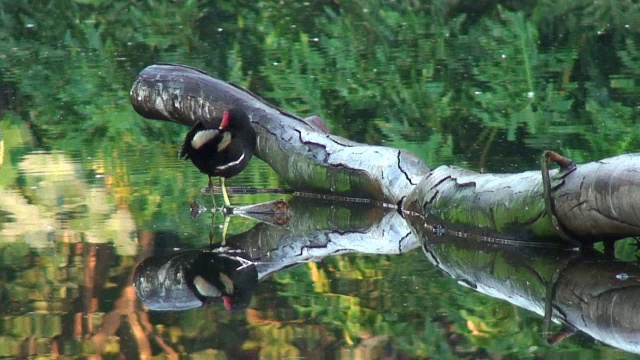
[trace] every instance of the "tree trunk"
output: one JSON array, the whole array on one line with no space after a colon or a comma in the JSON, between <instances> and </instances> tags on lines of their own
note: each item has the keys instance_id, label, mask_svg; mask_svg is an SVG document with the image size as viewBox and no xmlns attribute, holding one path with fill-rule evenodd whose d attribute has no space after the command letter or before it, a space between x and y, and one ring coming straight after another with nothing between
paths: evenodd
<instances>
[{"instance_id":1,"label":"tree trunk","mask_svg":"<svg viewBox=\"0 0 640 360\"><path fill-rule=\"evenodd\" d=\"M561 239L576 245L605 241L640 235L640 157L635 154L628 154L578 166L570 166L549 172L549 201L545 201L544 181L540 171L529 171L517 174L482 174L450 166L442 166L429 173L409 195L403 205L405 210L430 218L431 222L442 229L448 227L463 234L480 230L489 236L522 241L555 242Z\"/></svg>"}]
</instances>

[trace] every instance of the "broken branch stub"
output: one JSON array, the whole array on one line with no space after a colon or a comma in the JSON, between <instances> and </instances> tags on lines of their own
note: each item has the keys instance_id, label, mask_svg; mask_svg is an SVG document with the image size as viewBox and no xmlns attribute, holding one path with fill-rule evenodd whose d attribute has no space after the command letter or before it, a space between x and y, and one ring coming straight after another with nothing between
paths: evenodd
<instances>
[{"instance_id":1,"label":"broken branch stub","mask_svg":"<svg viewBox=\"0 0 640 360\"><path fill-rule=\"evenodd\" d=\"M190 126L200 121L205 123L216 117L220 117L225 109L234 107L243 109L249 116L258 136L258 141L255 155L266 162L292 187L297 190L364 198L394 204L399 203L430 169L416 156L403 150L356 143L338 136L327 134L314 122L308 121L274 107L250 92L211 77L204 72L187 66L166 64L157 64L145 68L137 77L132 87L130 96L133 107L141 115L147 118L170 121Z\"/></svg>"}]
</instances>

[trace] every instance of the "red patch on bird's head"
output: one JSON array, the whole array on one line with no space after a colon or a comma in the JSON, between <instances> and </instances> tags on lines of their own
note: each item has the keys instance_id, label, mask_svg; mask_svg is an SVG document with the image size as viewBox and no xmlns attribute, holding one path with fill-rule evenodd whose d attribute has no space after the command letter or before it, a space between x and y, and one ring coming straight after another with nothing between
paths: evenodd
<instances>
[{"instance_id":1,"label":"red patch on bird's head","mask_svg":"<svg viewBox=\"0 0 640 360\"><path fill-rule=\"evenodd\" d=\"M224 130L228 127L229 123L230 115L229 111L225 110L223 114L223 117L219 127L219 130Z\"/></svg>"},{"instance_id":2,"label":"red patch on bird's head","mask_svg":"<svg viewBox=\"0 0 640 360\"><path fill-rule=\"evenodd\" d=\"M232 308L232 301L230 297L228 296L222 296L224 306L226 309L227 310L231 310Z\"/></svg>"}]
</instances>

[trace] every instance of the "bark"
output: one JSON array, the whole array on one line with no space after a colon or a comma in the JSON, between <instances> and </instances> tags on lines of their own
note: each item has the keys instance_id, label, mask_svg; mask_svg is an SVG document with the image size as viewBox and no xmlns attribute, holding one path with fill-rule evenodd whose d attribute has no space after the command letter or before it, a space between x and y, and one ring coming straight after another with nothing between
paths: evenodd
<instances>
[{"instance_id":1,"label":"bark","mask_svg":"<svg viewBox=\"0 0 640 360\"><path fill-rule=\"evenodd\" d=\"M316 121L308 121L278 109L245 90L213 78L199 70L183 66L159 64L148 67L139 74L133 85L130 96L133 107L141 115L147 118L165 120L191 126L198 122L220 117L226 108L241 107L248 113L258 137L256 155L267 163L296 190L358 197L395 204L399 202L419 181L429 170L423 162L414 155L403 150L360 144L324 132Z\"/></svg>"},{"instance_id":2,"label":"bark","mask_svg":"<svg viewBox=\"0 0 640 360\"><path fill-rule=\"evenodd\" d=\"M640 269L637 264L620 262L595 251L575 252L560 248L518 247L464 241L457 237L445 234L438 235L428 230L418 232L426 256L433 264L460 283L479 292L508 302L541 315L552 316L555 321L588 334L598 340L615 347L640 354L640 318L636 315L640 300L640 287L637 280L640 276ZM421 228L422 220L416 217L416 227Z\"/></svg>"},{"instance_id":3,"label":"bark","mask_svg":"<svg viewBox=\"0 0 640 360\"><path fill-rule=\"evenodd\" d=\"M133 280L137 295L146 306L153 310L183 310L221 301L213 298L206 299L196 294L192 280L197 275L208 277L224 272L232 280L239 299L235 302L241 307L248 306L253 293L259 282L274 273L310 261L318 261L328 256L357 252L371 254L398 254L413 250L419 245L407 223L396 210L363 203L331 202L295 196L289 203L288 220L282 227L269 223L259 223L248 231L228 237L224 246L217 245L212 249L192 250L147 258L136 267ZM241 262L228 261L238 257L244 258Z\"/></svg>"},{"instance_id":4,"label":"bark","mask_svg":"<svg viewBox=\"0 0 640 360\"><path fill-rule=\"evenodd\" d=\"M221 116L225 109L239 106L247 112L258 135L257 156L269 164L294 190L354 197L401 206L405 212L422 216L424 223L438 223L440 227L483 238L563 244L576 247L602 240L609 241L640 234L640 155L630 154L578 166L554 153L546 152L540 170L514 174L482 174L450 166L442 166L432 171L414 155L403 150L360 144L327 133L316 117L306 120L276 108L248 91L212 78L200 70L178 65L159 64L148 67L139 74L131 90L131 101L135 110L145 117L189 125ZM560 164L560 170L547 171L549 162Z\"/></svg>"},{"instance_id":5,"label":"bark","mask_svg":"<svg viewBox=\"0 0 640 360\"><path fill-rule=\"evenodd\" d=\"M550 195L553 200L551 204L546 203L543 177L539 171L530 171L517 174L482 174L450 166L441 166L425 177L404 202L404 210L419 214L432 222L440 222L442 227L449 227L465 233L473 233L513 240L557 243L562 240L588 244L602 240L606 241L640 235L640 157L635 154L628 154L577 166L568 166L559 170L550 171ZM552 220L557 217L557 224Z\"/></svg>"},{"instance_id":6,"label":"bark","mask_svg":"<svg viewBox=\"0 0 640 360\"><path fill-rule=\"evenodd\" d=\"M556 205L556 212L562 224L572 233L581 239L589 239L593 241L618 239L624 237L640 235L640 156L636 154L626 154L579 166L575 172L564 178L564 184L555 191Z\"/></svg>"}]
</instances>

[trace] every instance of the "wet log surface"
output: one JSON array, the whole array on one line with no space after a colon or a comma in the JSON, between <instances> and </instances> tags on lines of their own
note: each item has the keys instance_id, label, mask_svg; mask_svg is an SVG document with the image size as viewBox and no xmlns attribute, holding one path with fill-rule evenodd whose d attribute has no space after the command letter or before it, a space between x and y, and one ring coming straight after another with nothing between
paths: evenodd
<instances>
[{"instance_id":1,"label":"wet log surface","mask_svg":"<svg viewBox=\"0 0 640 360\"><path fill-rule=\"evenodd\" d=\"M588 244L600 241L610 241L627 237L640 235L640 157L636 154L627 154L569 168L549 171L551 204L546 204L543 178L540 171L531 171L515 174L482 174L450 166L444 166L437 168L424 178L404 202L405 210L459 229L486 233L491 236L499 236L516 240L543 242L558 242ZM557 217L557 223L552 222L552 216Z\"/></svg>"},{"instance_id":2,"label":"wet log surface","mask_svg":"<svg viewBox=\"0 0 640 360\"><path fill-rule=\"evenodd\" d=\"M500 238L568 245L574 247L599 241L610 241L640 234L640 156L632 153L574 167L569 160L550 153L547 160L559 164L562 169L548 171L543 164L542 169L518 174L482 174L450 166L442 166L432 171L416 156L404 150L361 144L329 134L317 118L305 119L276 108L248 91L211 77L200 70L180 65L158 64L146 68L137 77L131 91L131 102L138 113L147 118L171 121L189 126L199 121L206 122L221 115L226 108L240 107L248 113L258 136L256 155L267 163L295 190L360 198L400 206L407 213L423 217L425 223L441 223L465 233Z\"/></svg>"}]
</instances>

